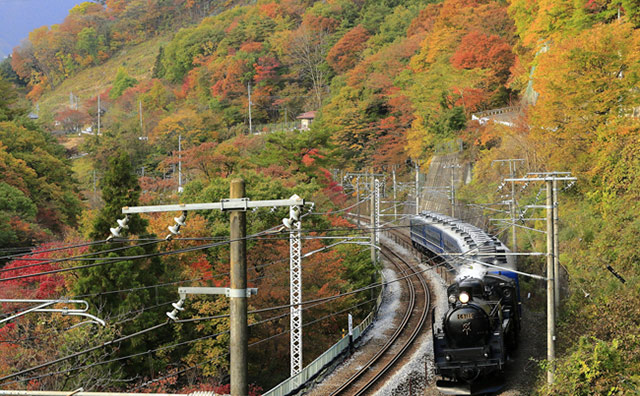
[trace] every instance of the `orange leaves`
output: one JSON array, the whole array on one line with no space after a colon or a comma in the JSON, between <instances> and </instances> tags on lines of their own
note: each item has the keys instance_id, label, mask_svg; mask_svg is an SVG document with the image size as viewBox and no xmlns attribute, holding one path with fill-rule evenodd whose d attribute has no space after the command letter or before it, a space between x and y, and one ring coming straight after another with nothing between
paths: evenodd
<instances>
[{"instance_id":1,"label":"orange leaves","mask_svg":"<svg viewBox=\"0 0 640 396\"><path fill-rule=\"evenodd\" d=\"M263 44L259 42L255 42L251 41L253 42L248 42L244 43L240 46L239 50L247 53L259 52L263 50Z\"/></svg>"},{"instance_id":2,"label":"orange leaves","mask_svg":"<svg viewBox=\"0 0 640 396\"><path fill-rule=\"evenodd\" d=\"M312 165L318 158L324 158L324 156L320 154L318 149L312 148L314 149L310 149L303 154L302 159L303 164L308 167Z\"/></svg>"},{"instance_id":3,"label":"orange leaves","mask_svg":"<svg viewBox=\"0 0 640 396\"><path fill-rule=\"evenodd\" d=\"M260 12L264 15L269 18L274 19L281 14L281 12L280 5L274 2L273 2L265 4L259 5Z\"/></svg>"},{"instance_id":4,"label":"orange leaves","mask_svg":"<svg viewBox=\"0 0 640 396\"><path fill-rule=\"evenodd\" d=\"M640 33L629 24L616 23L605 25L598 25L577 35L555 43L548 52L540 55L538 65L535 71L533 88L541 95L531 113L535 127L534 132L541 143L541 151L554 157L554 163L560 164L573 163L576 171L591 167L592 163L584 153L607 143L606 135L613 132L617 122L631 113L640 103L640 95L637 90L637 77L640 73ZM564 153L550 148L557 145L564 147ZM568 161L571 157L581 161Z\"/></svg>"},{"instance_id":5,"label":"orange leaves","mask_svg":"<svg viewBox=\"0 0 640 396\"><path fill-rule=\"evenodd\" d=\"M342 73L355 66L359 56L366 46L365 44L369 37L369 33L362 25L358 25L344 35L329 51L327 55L327 61L331 67L339 73Z\"/></svg>"},{"instance_id":6,"label":"orange leaves","mask_svg":"<svg viewBox=\"0 0 640 396\"><path fill-rule=\"evenodd\" d=\"M476 31L472 31L463 37L456 51L451 58L451 62L454 67L461 69L470 69L479 68L492 70L497 83L505 83L509 75L509 71L514 62L515 56L511 51L511 47L504 38L494 35L489 35Z\"/></svg>"}]
</instances>

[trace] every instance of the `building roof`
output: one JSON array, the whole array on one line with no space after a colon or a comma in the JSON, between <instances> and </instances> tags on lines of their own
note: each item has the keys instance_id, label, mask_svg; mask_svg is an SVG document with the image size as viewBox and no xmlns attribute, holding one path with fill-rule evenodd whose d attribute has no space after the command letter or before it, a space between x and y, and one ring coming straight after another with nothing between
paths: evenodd
<instances>
[{"instance_id":1,"label":"building roof","mask_svg":"<svg viewBox=\"0 0 640 396\"><path fill-rule=\"evenodd\" d=\"M295 118L299 119L314 119L316 114L316 111L311 111L300 114Z\"/></svg>"}]
</instances>

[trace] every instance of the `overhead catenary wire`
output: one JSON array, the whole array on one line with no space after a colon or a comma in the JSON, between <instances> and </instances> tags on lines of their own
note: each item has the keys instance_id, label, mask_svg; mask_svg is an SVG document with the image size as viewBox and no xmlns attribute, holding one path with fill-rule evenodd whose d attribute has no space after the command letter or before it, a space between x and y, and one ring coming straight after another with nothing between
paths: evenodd
<instances>
[{"instance_id":1,"label":"overhead catenary wire","mask_svg":"<svg viewBox=\"0 0 640 396\"><path fill-rule=\"evenodd\" d=\"M157 252L139 255L99 258L94 258L101 262L78 266L55 269L47 271L4 278L0 278L0 283L3 282L40 276L72 271L126 261L131 260L141 259L186 253L196 251L203 250L228 244L233 241L230 240L222 242L208 244L165 252ZM376 227L367 227L369 228L355 229L350 228L332 229L342 231L352 231L371 232ZM386 229L405 228L409 226L397 226L393 227L386 227ZM256 239L256 237L243 237L236 240ZM43 265L46 263L37 263L32 266ZM315 232L310 230L304 230L301 232ZM57 261L66 261L63 259L57 259ZM281 234L288 234L286 232Z\"/></svg>"},{"instance_id":2,"label":"overhead catenary wire","mask_svg":"<svg viewBox=\"0 0 640 396\"><path fill-rule=\"evenodd\" d=\"M0 260L9 259L13 259L33 254L53 252L56 251L65 250L96 245L106 243L106 238L105 240L97 241L86 242L78 244L65 246L61 246L59 247L41 250L32 250L38 247L30 247L31 251L23 253L11 255L3 256L0 257ZM20 247L15 249L21 249Z\"/></svg>"},{"instance_id":3,"label":"overhead catenary wire","mask_svg":"<svg viewBox=\"0 0 640 396\"><path fill-rule=\"evenodd\" d=\"M0 377L0 381L4 381L54 364L59 363L104 347L118 343L130 338L155 330L168 324L169 321L166 322L114 340L106 342L100 345L92 347L83 351L80 351L58 359L38 365L34 367ZM247 313L252 314L284 309L294 306L312 304L322 302L328 302L346 296L375 288L381 287L382 285L396 282L404 280L410 277L435 268L434 266L421 271L417 271L403 277L381 283L373 283L368 286L351 291L327 297L305 301L298 304L289 304L253 310ZM230 316L227 314L213 316L184 320L175 321L181 323L224 318Z\"/></svg>"},{"instance_id":4,"label":"overhead catenary wire","mask_svg":"<svg viewBox=\"0 0 640 396\"><path fill-rule=\"evenodd\" d=\"M93 363L86 365L71 368L48 373L23 379L2 383L6 386L11 384L32 381L55 375L64 374L79 370L84 370L101 365L112 363L165 350L171 349L190 344L195 342L217 337L221 335L229 333L229 329L217 333L204 336L194 339L160 347L155 349L137 353L108 360ZM286 313L267 318L251 324L248 327L256 326L289 316L291 312ZM337 312L328 315L319 319L322 320L327 318L361 306L376 300L373 298L366 301L356 304ZM302 309L305 310L315 307L325 302L320 302ZM306 325L310 325L320 320L314 320Z\"/></svg>"},{"instance_id":5,"label":"overhead catenary wire","mask_svg":"<svg viewBox=\"0 0 640 396\"><path fill-rule=\"evenodd\" d=\"M152 380L135 387L133 390L138 390L153 384L154 383L173 377L211 362L218 358L222 358L227 356L230 354L226 353L203 362L197 363L194 365L178 371ZM340 311L332 313L303 324L302 327L306 327L314 324L318 322L343 313L349 310L370 303L376 299L370 299ZM289 333L291 330L284 330L284 331L261 340L248 344L249 347L255 346L271 340L278 337ZM291 313L287 313L282 315L285 316L289 315Z\"/></svg>"},{"instance_id":6,"label":"overhead catenary wire","mask_svg":"<svg viewBox=\"0 0 640 396\"><path fill-rule=\"evenodd\" d=\"M89 261L115 259L108 257L89 257L96 255L115 252L130 249L132 248L146 246L161 242L164 240L159 240L157 241L140 243L129 246L123 246L106 250L86 253L66 258L49 259L33 258L21 258L21 260L28 261L42 261L36 263L28 264L20 266L0 269L0 273L14 271L26 268L34 267L68 261Z\"/></svg>"},{"instance_id":7,"label":"overhead catenary wire","mask_svg":"<svg viewBox=\"0 0 640 396\"><path fill-rule=\"evenodd\" d=\"M228 241L217 244L211 244L168 252L162 252L150 254L124 257L119 257L115 260L110 262L121 261L158 256L162 256L170 254L177 254L197 250L205 249L211 247L218 246L222 244L228 243ZM99 346L94 347L83 353L87 353L96 349L119 342L159 327L166 325L166 323L164 323L131 335L114 340ZM18 279L45 274L68 271L74 269L78 269L78 267L55 270L39 274L31 274L27 276L22 276L2 279L0 281L4 281L14 279ZM25 371L13 374L10 376L1 377L0 380L2 380L23 374ZM60 359L65 360L77 356L83 352L79 352ZM79 267L85 268L105 264L105 262L87 265ZM30 369L27 372L46 367L45 365L40 365ZM61 361L59 359L45 364L50 365ZM275 308L260 310L261 311L266 311L274 309L282 309L282 307L277 307ZM330 301L336 298L341 297L338 295L325 300ZM347 231L353 231L353 228L348 228ZM361 290L367 290L373 288L369 287ZM343 294L345 295L354 294L352 293ZM311 303L309 302L304 302L303 304ZM379 285L377 285L373 287L379 287ZM37 264L42 265L42 263Z\"/></svg>"}]
</instances>

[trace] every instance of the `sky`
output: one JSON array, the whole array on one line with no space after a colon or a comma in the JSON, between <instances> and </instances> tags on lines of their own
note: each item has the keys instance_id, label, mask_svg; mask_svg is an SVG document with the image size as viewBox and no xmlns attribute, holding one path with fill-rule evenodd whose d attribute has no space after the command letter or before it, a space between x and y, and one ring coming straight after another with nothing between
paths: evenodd
<instances>
[{"instance_id":1,"label":"sky","mask_svg":"<svg viewBox=\"0 0 640 396\"><path fill-rule=\"evenodd\" d=\"M68 11L76 5L82 3L82 0L0 0L0 59L10 55L14 47L19 45L23 38L27 38L29 32L38 27L45 25L51 25L61 23L68 14Z\"/></svg>"}]
</instances>

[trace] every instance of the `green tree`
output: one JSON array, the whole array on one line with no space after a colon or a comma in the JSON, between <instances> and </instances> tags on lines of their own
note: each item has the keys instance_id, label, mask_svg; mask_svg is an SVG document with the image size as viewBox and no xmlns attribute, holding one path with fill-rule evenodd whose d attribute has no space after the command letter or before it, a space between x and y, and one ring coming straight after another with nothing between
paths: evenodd
<instances>
[{"instance_id":1,"label":"green tree","mask_svg":"<svg viewBox=\"0 0 640 396\"><path fill-rule=\"evenodd\" d=\"M156 298L161 298L163 302L168 300L167 291L147 289L121 293L103 293L109 291L143 287L160 283L164 276L169 276L165 263L156 257L143 257L155 252L155 244L137 244L128 249L110 253L107 257L112 260L124 256L142 256L142 258L111 262L104 262L97 266L80 270L74 289L75 294L84 295L97 295L92 303L92 307L99 307L101 316L107 319L117 318L124 322L120 328L122 333L129 334L144 328L160 323L165 319L162 311L151 311L142 309L155 304ZM106 204L96 218L90 236L94 239L104 239L110 228L116 226L116 219L122 218L121 209L125 206L132 206L138 204L140 189L127 152L119 151L112 157L102 182L102 196ZM117 353L125 355L151 349L164 341L169 336L170 328L152 332L123 343ZM147 221L136 215L131 215L128 224L128 232L142 237L150 237L146 233ZM146 358L128 360L124 369L129 375L137 371L138 366ZM114 243L114 247L126 246L126 243ZM94 250L105 249L102 244Z\"/></svg>"},{"instance_id":2,"label":"green tree","mask_svg":"<svg viewBox=\"0 0 640 396\"><path fill-rule=\"evenodd\" d=\"M124 68L120 67L118 70L113 83L113 86L109 94L109 95L113 100L121 96L124 91L128 88L135 86L139 82L134 78L129 76Z\"/></svg>"},{"instance_id":3,"label":"green tree","mask_svg":"<svg viewBox=\"0 0 640 396\"><path fill-rule=\"evenodd\" d=\"M95 59L97 55L99 42L98 37L96 31L93 27L86 27L78 33L77 41L76 46L87 54L91 56Z\"/></svg>"}]
</instances>

